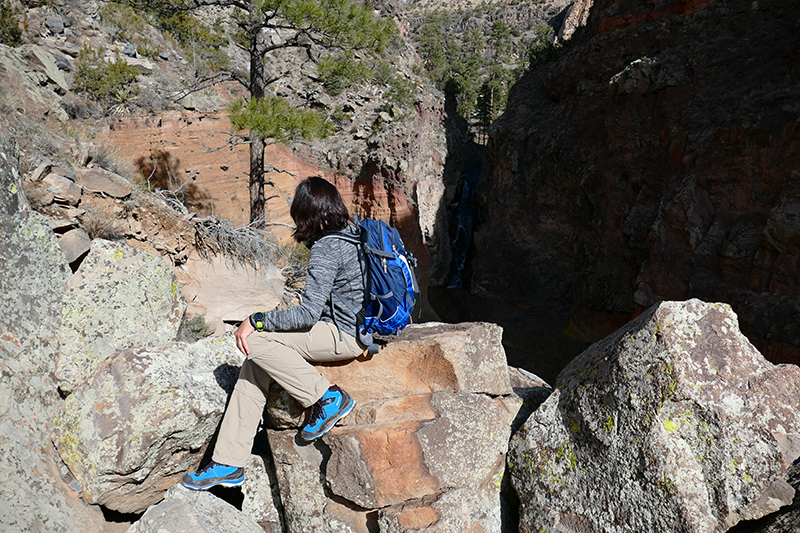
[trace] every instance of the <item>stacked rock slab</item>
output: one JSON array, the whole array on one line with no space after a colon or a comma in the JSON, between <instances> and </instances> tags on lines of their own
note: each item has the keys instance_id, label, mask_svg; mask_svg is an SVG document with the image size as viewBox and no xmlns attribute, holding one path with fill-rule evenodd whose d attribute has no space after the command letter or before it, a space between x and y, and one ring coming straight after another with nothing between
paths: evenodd
<instances>
[{"instance_id":1,"label":"stacked rock slab","mask_svg":"<svg viewBox=\"0 0 800 533\"><path fill-rule=\"evenodd\" d=\"M795 490L783 479L788 466L800 456L800 370L795 365L771 365L739 331L737 318L728 306L694 301L661 303L576 358L558 377L555 390L512 439L509 460L512 481L521 501L520 531L626 531L723 532L741 520L756 519L791 503Z\"/></svg>"},{"instance_id":2,"label":"stacked rock slab","mask_svg":"<svg viewBox=\"0 0 800 533\"><path fill-rule=\"evenodd\" d=\"M358 360L339 366L318 366L321 373L350 393L359 405L343 422L315 444L306 444L296 438L296 429L269 431L269 435L288 531L355 532L379 531L397 533L422 529L431 532L474 531L501 531L500 490L511 424L521 402L512 392L501 339L501 328L489 324L475 323L455 325L434 324L408 327L401 336L370 359ZM272 398L273 419L285 420L288 426L293 414L275 415L279 402Z\"/></svg>"}]
</instances>

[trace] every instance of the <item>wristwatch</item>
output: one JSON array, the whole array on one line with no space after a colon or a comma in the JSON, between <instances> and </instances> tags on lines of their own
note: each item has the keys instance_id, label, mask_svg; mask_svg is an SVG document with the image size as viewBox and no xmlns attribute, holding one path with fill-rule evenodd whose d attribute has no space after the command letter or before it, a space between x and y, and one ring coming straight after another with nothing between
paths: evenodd
<instances>
[{"instance_id":1,"label":"wristwatch","mask_svg":"<svg viewBox=\"0 0 800 533\"><path fill-rule=\"evenodd\" d=\"M249 318L250 323L253 328L258 331L264 331L264 322L265 316L263 312L254 312Z\"/></svg>"}]
</instances>

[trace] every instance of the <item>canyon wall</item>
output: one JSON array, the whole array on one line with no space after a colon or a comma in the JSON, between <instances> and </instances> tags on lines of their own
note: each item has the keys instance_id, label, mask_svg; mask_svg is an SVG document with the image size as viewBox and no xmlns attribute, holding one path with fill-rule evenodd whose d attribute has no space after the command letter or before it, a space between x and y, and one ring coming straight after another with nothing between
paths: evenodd
<instances>
[{"instance_id":1,"label":"canyon wall","mask_svg":"<svg viewBox=\"0 0 800 533\"><path fill-rule=\"evenodd\" d=\"M797 24L800 5L787 0L659 2L595 1L585 27L579 28L556 60L528 73L512 90L508 110L492 127L479 194L484 223L477 230L470 291L475 295L531 310L544 309L558 327L540 337L528 336L528 344L599 340L658 301L693 298L730 303L739 316L743 332L773 362L800 362L798 262L800 256L800 189L797 172L800 167L799 104L800 47Z\"/></svg>"},{"instance_id":2,"label":"canyon wall","mask_svg":"<svg viewBox=\"0 0 800 533\"><path fill-rule=\"evenodd\" d=\"M449 140L443 130L447 117L442 100L432 89L423 88L412 109L381 111L385 101L367 90L346 94L342 98L354 116L349 127L339 129L330 138L293 144L268 143L265 150L266 226L283 241L290 240L293 223L288 213L295 188L301 180L311 176L322 176L337 185L352 215L383 219L399 229L407 248L420 260L418 272L423 289L424 316L435 319L424 295L428 277L428 256L432 255L436 277L443 277L449 264L449 243L444 210L447 201L444 182ZM111 117L100 137L118 148L121 158L134 166L146 186L180 191L189 210L204 216L215 215L229 220L237 227L249 224L249 145L232 143L227 111L219 105L207 110L193 109L167 112L158 117ZM454 176L457 180L457 169L447 174Z\"/></svg>"}]
</instances>

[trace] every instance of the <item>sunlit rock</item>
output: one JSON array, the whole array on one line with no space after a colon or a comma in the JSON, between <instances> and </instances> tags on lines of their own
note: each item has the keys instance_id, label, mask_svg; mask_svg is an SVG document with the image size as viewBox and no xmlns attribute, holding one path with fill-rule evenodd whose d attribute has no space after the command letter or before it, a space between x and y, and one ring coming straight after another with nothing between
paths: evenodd
<instances>
[{"instance_id":1,"label":"sunlit rock","mask_svg":"<svg viewBox=\"0 0 800 533\"><path fill-rule=\"evenodd\" d=\"M77 271L67 283L62 314L61 351L58 364L57 379L62 390L68 391L90 379L95 371L110 357L120 350L136 346L147 346L174 340L186 306L179 291L172 268L160 257L134 249L124 244L95 239L90 252Z\"/></svg>"},{"instance_id":2,"label":"sunlit rock","mask_svg":"<svg viewBox=\"0 0 800 533\"><path fill-rule=\"evenodd\" d=\"M800 370L795 365L771 365L739 331L737 317L727 306L692 300L683 303L667 302L657 305L606 339L591 346L559 374L555 391L512 438L509 459L513 483L521 500L521 531L564 528L613 532L632 531L723 532L741 520L756 519L792 502L794 490L783 478L788 466L800 455Z\"/></svg>"},{"instance_id":3,"label":"sunlit rock","mask_svg":"<svg viewBox=\"0 0 800 533\"><path fill-rule=\"evenodd\" d=\"M296 429L269 432L288 528L294 531L367 531L366 524L377 520L384 531L411 531L423 524L432 532L501 530L500 489L512 419L523 402L513 396L498 326L479 323L453 325L436 324L408 327L402 335L369 360L356 360L345 365L317 366L325 376L351 394L359 406L316 445L309 445L296 437ZM270 403L274 415L292 403L273 394ZM289 416L277 416L288 426L300 423Z\"/></svg>"},{"instance_id":4,"label":"sunlit rock","mask_svg":"<svg viewBox=\"0 0 800 533\"><path fill-rule=\"evenodd\" d=\"M149 508L137 522L127 529L126 533L264 533L264 529L252 519L239 512L235 507L210 493L203 491L192 491L179 486L175 486L168 491L162 502Z\"/></svg>"},{"instance_id":5,"label":"sunlit rock","mask_svg":"<svg viewBox=\"0 0 800 533\"><path fill-rule=\"evenodd\" d=\"M122 512L140 512L163 498L164 492L186 472L195 469L222 416L227 398L238 376L238 366L242 360L231 336L205 338L193 344L171 343L152 348L132 348L121 352L103 365L90 382L72 392L53 420L57 430L54 440L58 453L78 480L87 501Z\"/></svg>"}]
</instances>

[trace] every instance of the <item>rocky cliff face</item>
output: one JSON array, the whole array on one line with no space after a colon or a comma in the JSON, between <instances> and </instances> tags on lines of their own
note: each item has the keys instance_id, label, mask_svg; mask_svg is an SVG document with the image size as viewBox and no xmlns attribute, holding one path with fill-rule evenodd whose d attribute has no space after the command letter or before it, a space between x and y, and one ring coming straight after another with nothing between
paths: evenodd
<instances>
[{"instance_id":1,"label":"rocky cliff face","mask_svg":"<svg viewBox=\"0 0 800 533\"><path fill-rule=\"evenodd\" d=\"M312 445L295 438L304 413L279 387L273 387L239 497L241 511L209 493L195 493L174 485L183 473L203 463L243 358L228 334L190 343L177 341L174 322L185 306L166 260L121 243L96 239L74 274L46 218L28 208L19 175L0 152L0 236L8 245L0 250L2 301L0 352L0 475L11 482L0 485L0 528L10 532L44 531L175 532L244 531L334 533L451 533L457 531L538 531L543 527L626 531L622 524L663 526L673 531L721 532L741 519L758 518L791 501L798 480L787 470L800 456L800 423L796 408L800 374L795 366L769 364L739 332L736 317L727 306L692 301L663 303L580 356L562 373L555 391L531 373L508 367L499 326L483 323L412 325L377 354L343 364L317 366L321 373L350 392L358 405L342 423ZM109 524L99 508L123 513L127 523ZM791 528L797 526L796 513L780 517Z\"/></svg>"},{"instance_id":2,"label":"rocky cliff face","mask_svg":"<svg viewBox=\"0 0 800 533\"><path fill-rule=\"evenodd\" d=\"M325 139L284 145L280 143L268 144L265 152L267 215L268 228L287 241L292 225L289 208L296 184L310 176L322 176L336 184L353 215L383 219L398 228L408 249L421 261L420 271L423 288L427 285L428 255L433 256L434 270L449 263L449 241L444 214L445 188L443 184L448 153L448 140L444 130L447 119L442 95L410 72L417 55L407 46L398 58L414 91L413 102L405 108L391 104L384 89L372 86L353 88L333 98L318 89L309 89L295 79L279 83L276 92L299 107L313 107L337 114L335 134ZM181 190L189 209L198 214L224 217L240 227L249 223L249 156L246 144L228 146L230 126L225 108L219 103L205 109L172 110L157 117L110 117L100 136L120 149L125 160L153 185ZM231 85L222 85L217 89L221 98L230 99ZM433 316L426 304L426 316Z\"/></svg>"},{"instance_id":3,"label":"rocky cliff face","mask_svg":"<svg viewBox=\"0 0 800 533\"><path fill-rule=\"evenodd\" d=\"M99 4L79 4L29 8L26 12L32 33L38 36L37 43L11 48L0 45L0 81L5 89L0 94L0 114L17 119L16 110L28 110L31 123L67 123L74 119L75 141L55 135L48 150L25 146L26 173L43 162L45 154L59 166L70 167L73 149L81 167L93 158L86 153L101 144L115 148L129 179L140 178L140 185L176 190L192 213L224 217L238 227L249 223L249 164L247 144L232 144L226 104L245 93L235 82L222 82L200 92L190 93L192 65L187 54L145 23L142 36L158 48L159 53L145 60L119 32L111 31L108 17L103 18ZM298 107L319 109L334 120L335 135L319 141L269 145L266 155L268 224L287 237L288 207L297 181L317 174L337 183L354 214L385 219L399 228L407 245L423 263L420 269L424 283L429 249L435 264L449 264L449 240L442 211L445 192L443 181L448 148L443 126L446 119L442 95L428 84L415 68L418 58L410 43L402 38L392 45L392 73L394 86L375 83L346 89L336 96L325 92L303 50L268 57L267 72L279 78L269 89ZM126 104L105 111L72 93L77 55L83 45L105 49L108 59L117 56L139 70L141 95ZM395 19L404 33L403 3L393 0L376 3L374 8ZM247 60L232 46L228 48L234 70L247 71ZM81 141L89 130L96 134L91 143ZM224 14L215 11L209 20ZM271 38L281 40L280 31Z\"/></svg>"},{"instance_id":4,"label":"rocky cliff face","mask_svg":"<svg viewBox=\"0 0 800 533\"><path fill-rule=\"evenodd\" d=\"M557 60L527 75L512 90L508 111L492 127L480 197L485 222L477 229L472 292L508 303L548 309L564 332L554 343L570 338L598 340L657 301L692 297L730 303L739 315L743 332L772 360L800 362L800 335L796 323L800 305L797 273L800 193L796 184L800 147L797 125L800 60L797 21L800 6L791 1L708 1L696 2L594 2L586 27L580 28Z\"/></svg>"}]
</instances>

